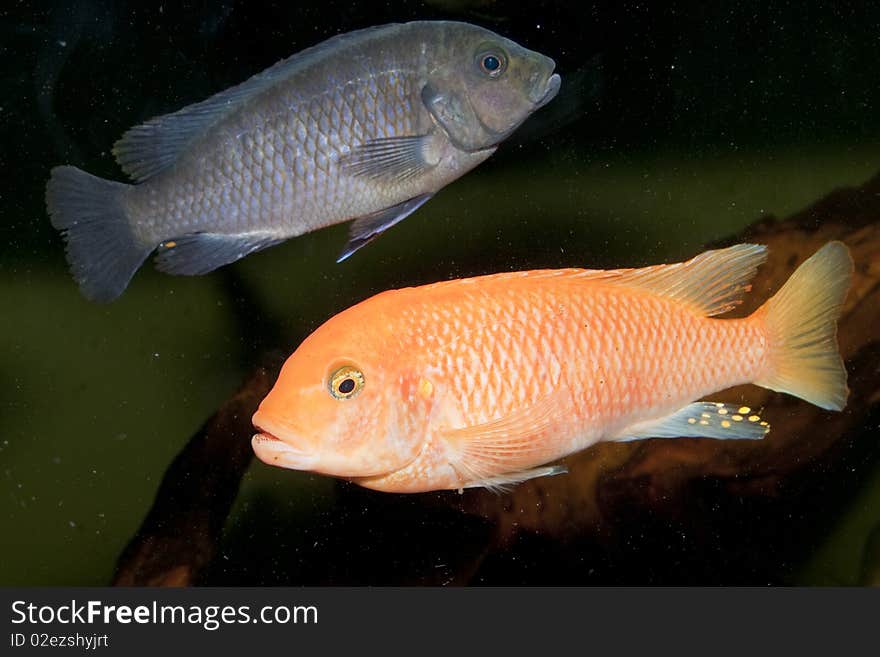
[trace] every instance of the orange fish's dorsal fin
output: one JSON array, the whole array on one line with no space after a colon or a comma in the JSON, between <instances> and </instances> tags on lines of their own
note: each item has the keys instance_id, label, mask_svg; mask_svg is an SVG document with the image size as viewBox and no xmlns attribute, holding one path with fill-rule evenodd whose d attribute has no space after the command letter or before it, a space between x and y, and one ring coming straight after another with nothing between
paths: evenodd
<instances>
[{"instance_id":1,"label":"orange fish's dorsal fin","mask_svg":"<svg viewBox=\"0 0 880 657\"><path fill-rule=\"evenodd\" d=\"M691 305L697 312L705 316L719 315L730 310L741 302L743 294L750 289L749 283L759 266L765 262L767 255L767 246L754 244L740 244L723 249L707 251L685 262L639 268L607 270L569 269L518 271L441 282L417 288L419 294L444 288L460 290L461 286L474 285L481 286L518 281L594 281L640 289Z\"/></svg>"},{"instance_id":2,"label":"orange fish's dorsal fin","mask_svg":"<svg viewBox=\"0 0 880 657\"><path fill-rule=\"evenodd\" d=\"M553 393L532 404L500 418L476 425L447 430L441 433L441 438L449 445L451 457L450 463L462 480L462 487L486 486L490 487L503 485L502 478L507 477L510 483L523 480L524 468L530 463L541 462L542 456L547 450L547 434L560 417L559 393ZM516 474L515 479L509 479L512 474Z\"/></svg>"},{"instance_id":3,"label":"orange fish's dorsal fin","mask_svg":"<svg viewBox=\"0 0 880 657\"><path fill-rule=\"evenodd\" d=\"M743 294L750 289L749 281L753 278L758 267L765 262L767 255L767 246L754 244L740 244L723 249L706 251L686 262L605 273L611 276L598 276L612 283L641 289L689 304L704 316L718 315L730 310L741 302Z\"/></svg>"},{"instance_id":4,"label":"orange fish's dorsal fin","mask_svg":"<svg viewBox=\"0 0 880 657\"><path fill-rule=\"evenodd\" d=\"M416 287L404 288L400 291L416 291L420 294L430 291L440 290L444 288L458 289L462 286L472 285L477 286L499 282L509 282L519 280L552 279L562 279L594 277L606 278L614 276L620 272L628 272L633 270L588 270L573 268L566 269L548 269L504 272L464 278L447 280Z\"/></svg>"}]
</instances>

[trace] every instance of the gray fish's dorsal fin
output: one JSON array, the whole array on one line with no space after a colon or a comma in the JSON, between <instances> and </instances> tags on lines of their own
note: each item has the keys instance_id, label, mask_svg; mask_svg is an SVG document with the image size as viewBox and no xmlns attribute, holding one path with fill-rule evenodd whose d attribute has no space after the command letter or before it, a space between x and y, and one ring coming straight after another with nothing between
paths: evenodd
<instances>
[{"instance_id":1,"label":"gray fish's dorsal fin","mask_svg":"<svg viewBox=\"0 0 880 657\"><path fill-rule=\"evenodd\" d=\"M113 152L118 163L129 176L138 182L149 179L172 165L187 146L195 141L217 122L230 114L256 96L297 71L343 46L347 47L372 38L377 32L398 27L395 23L338 35L278 62L241 83L214 95L205 100L185 107L175 112L153 118L128 130L114 145Z\"/></svg>"}]
</instances>

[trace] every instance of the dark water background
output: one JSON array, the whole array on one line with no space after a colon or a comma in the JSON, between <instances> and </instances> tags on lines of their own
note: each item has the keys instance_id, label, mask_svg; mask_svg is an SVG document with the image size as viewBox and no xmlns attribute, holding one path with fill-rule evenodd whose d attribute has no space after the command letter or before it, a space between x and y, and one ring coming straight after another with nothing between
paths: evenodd
<instances>
[{"instance_id":1,"label":"dark water background","mask_svg":"<svg viewBox=\"0 0 880 657\"><path fill-rule=\"evenodd\" d=\"M141 522L168 462L281 334L291 350L328 316L382 289L474 274L540 267L630 267L691 256L708 241L730 235L767 212L783 218L839 186L859 184L880 170L880 5L808 2L532 3L450 0L430 2L116 2L93 0L86 2L6 3L0 11L0 214L0 584L102 584L109 580L116 557ZM85 302L66 272L62 243L45 216L42 191L51 166L68 162L105 177L124 180L109 151L113 143L130 125L197 101L333 34L385 22L448 17L479 23L556 59L564 90L488 162L444 190L424 208L344 264L333 264L347 231L340 226L304 236L201 278L168 277L145 266L119 301L105 307ZM333 547L339 488L331 479L254 465L245 477L214 571L217 581L272 583L285 577L253 566L249 554L295 559L305 539L312 554ZM775 583L854 583L867 533L880 522L880 469L854 483L832 523L815 527L815 550L771 577ZM365 553L395 518L356 518L366 528L362 544L347 548ZM425 561L454 549L459 527L449 519L447 546L414 541Z\"/></svg>"}]
</instances>

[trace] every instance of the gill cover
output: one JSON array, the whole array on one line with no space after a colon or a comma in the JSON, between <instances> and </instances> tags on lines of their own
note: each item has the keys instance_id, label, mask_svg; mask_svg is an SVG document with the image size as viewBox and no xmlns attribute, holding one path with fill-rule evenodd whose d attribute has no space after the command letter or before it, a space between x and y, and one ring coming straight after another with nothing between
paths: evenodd
<instances>
[{"instance_id":1,"label":"gill cover","mask_svg":"<svg viewBox=\"0 0 880 657\"><path fill-rule=\"evenodd\" d=\"M489 129L482 121L475 111L466 94L452 92L453 84L444 85L450 89L443 92L437 83L428 81L422 90L421 97L425 106L456 148L466 152L474 152L495 144L499 140L499 136Z\"/></svg>"}]
</instances>

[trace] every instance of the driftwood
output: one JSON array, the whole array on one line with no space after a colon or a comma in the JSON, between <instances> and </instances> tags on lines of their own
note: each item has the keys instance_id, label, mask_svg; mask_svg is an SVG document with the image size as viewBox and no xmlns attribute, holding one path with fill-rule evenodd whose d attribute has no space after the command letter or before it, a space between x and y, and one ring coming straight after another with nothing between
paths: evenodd
<instances>
[{"instance_id":1,"label":"driftwood","mask_svg":"<svg viewBox=\"0 0 880 657\"><path fill-rule=\"evenodd\" d=\"M569 475L528 481L503 496L484 491L406 496L384 495L341 484L337 506L359 509L358 522L340 508L341 522L328 522L309 536L326 539L327 532L336 532L338 549L300 552L281 568L275 553L272 574L258 573L250 583L737 583L779 582L807 552L819 526L827 526L834 512L880 455L880 445L872 428L877 426L880 395L880 175L860 188L840 190L783 222L766 217L724 243L751 241L769 244L771 254L739 312L747 315L779 288L799 263L830 239L842 240L851 248L857 271L839 326L839 341L849 374L850 396L844 413L828 413L799 400L747 385L712 397L757 408L773 429L761 442L686 439L600 445L568 459ZM250 416L275 376L272 368L261 367L220 409L170 466L144 525L120 558L114 583L185 585L201 581L249 458ZM435 551L444 565L440 574L425 562L419 551ZM866 564L862 581L875 581L876 565ZM374 553L364 558L366 531ZM381 537L369 531L383 522Z\"/></svg>"},{"instance_id":2,"label":"driftwood","mask_svg":"<svg viewBox=\"0 0 880 657\"><path fill-rule=\"evenodd\" d=\"M251 417L259 402L269 391L280 366L280 359L271 359L270 363L257 369L188 442L169 467L162 480L153 505L139 530L120 556L113 584L121 586L141 585L180 586L193 584L214 556L216 543L237 493L241 479L253 457L249 439L252 434Z\"/></svg>"}]
</instances>

